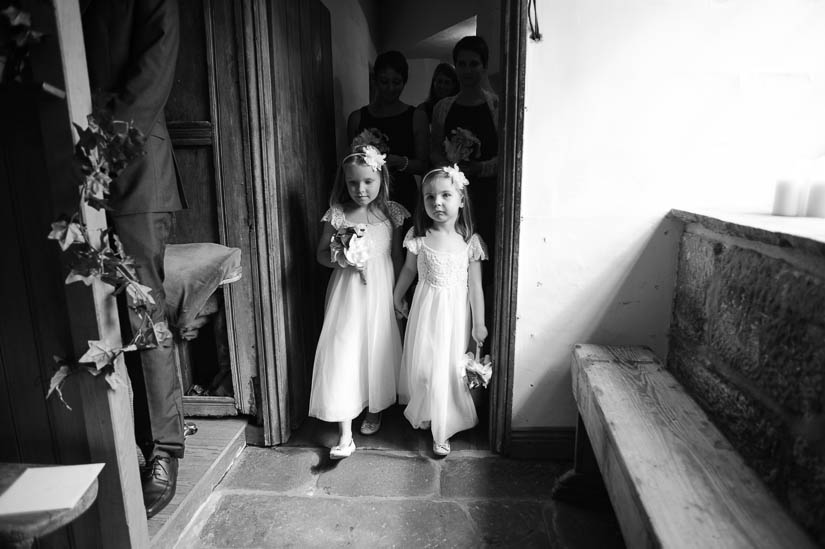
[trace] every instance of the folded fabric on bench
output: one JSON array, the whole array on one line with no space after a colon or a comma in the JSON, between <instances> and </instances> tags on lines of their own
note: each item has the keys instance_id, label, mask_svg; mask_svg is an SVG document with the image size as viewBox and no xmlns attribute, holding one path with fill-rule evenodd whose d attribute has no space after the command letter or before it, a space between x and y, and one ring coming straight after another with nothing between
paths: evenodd
<instances>
[{"instance_id":1,"label":"folded fabric on bench","mask_svg":"<svg viewBox=\"0 0 825 549\"><path fill-rule=\"evenodd\" d=\"M164 287L166 294L166 307L168 319L171 327L176 328L180 336L185 339L194 339L197 335L198 329L205 324L209 316L218 310L218 302L213 292L220 286L239 280L242 276L241 249L211 243L195 243L167 245L164 263L165 274Z\"/></svg>"}]
</instances>

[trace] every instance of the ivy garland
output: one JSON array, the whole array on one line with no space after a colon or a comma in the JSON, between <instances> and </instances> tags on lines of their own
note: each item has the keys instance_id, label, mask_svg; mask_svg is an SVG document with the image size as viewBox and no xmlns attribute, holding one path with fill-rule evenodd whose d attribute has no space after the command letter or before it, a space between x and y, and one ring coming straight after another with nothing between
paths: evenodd
<instances>
[{"instance_id":1,"label":"ivy garland","mask_svg":"<svg viewBox=\"0 0 825 549\"><path fill-rule=\"evenodd\" d=\"M64 253L69 254L70 271L64 283L82 282L89 287L97 279L113 287L115 295L127 291L129 306L141 320L141 325L129 343L119 348L111 348L103 341L88 341L88 350L76 362L54 356L58 367L50 382L47 398L56 392L64 405L71 409L63 398L61 388L66 379L75 373L85 371L97 376L102 372L112 389L121 382L114 372L114 361L123 352L153 348L171 336L165 323L153 323L151 315L156 306L150 288L139 283L132 259L126 255L118 238L110 229L101 230L99 235L91 234L78 211L68 218L53 222L48 238L57 241ZM144 154L144 137L134 124L113 120L107 112L95 112L87 117L88 127L84 129L75 124L79 138L74 149L74 161L82 176L79 191L81 209L86 206L99 210L111 210L108 203L111 183L124 168Z\"/></svg>"},{"instance_id":2,"label":"ivy garland","mask_svg":"<svg viewBox=\"0 0 825 549\"><path fill-rule=\"evenodd\" d=\"M74 163L80 175L79 208L72 215L53 222L48 238L57 242L68 257L69 272L65 284L81 282L90 287L97 279L113 287L115 295L127 291L129 307L141 321L130 342L118 348L111 348L105 341L88 341L88 349L77 361L54 356L57 367L50 381L46 399L56 393L67 408L72 409L64 399L61 389L67 378L76 373L86 371L96 376L102 374L112 389L122 382L115 373L114 362L121 353L155 347L172 336L165 323L153 323L151 316L156 307L150 288L139 283L132 259L126 255L118 238L110 229L91 231L84 222L80 212L87 206L97 210L111 211L108 201L111 182L131 163L144 154L145 138L133 124L114 120L106 111L95 111L87 117L88 127L84 129L74 124L79 138L74 148ZM29 82L31 78L30 59L31 46L41 43L43 33L32 29L31 15L13 5L8 5L0 11L0 85Z\"/></svg>"}]
</instances>

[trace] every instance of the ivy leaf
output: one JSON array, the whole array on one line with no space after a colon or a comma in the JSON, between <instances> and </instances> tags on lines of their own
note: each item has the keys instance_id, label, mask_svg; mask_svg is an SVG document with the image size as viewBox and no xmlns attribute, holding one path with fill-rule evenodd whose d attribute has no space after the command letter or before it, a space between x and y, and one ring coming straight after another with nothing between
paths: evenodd
<instances>
[{"instance_id":1,"label":"ivy leaf","mask_svg":"<svg viewBox=\"0 0 825 549\"><path fill-rule=\"evenodd\" d=\"M68 221L62 220L51 223L51 230L47 238L52 240L56 240L61 241L67 231L68 227Z\"/></svg>"},{"instance_id":2,"label":"ivy leaf","mask_svg":"<svg viewBox=\"0 0 825 549\"><path fill-rule=\"evenodd\" d=\"M72 245L76 243L85 243L85 238L82 226L80 224L72 222L68 224L62 238L59 242L62 250L65 251Z\"/></svg>"},{"instance_id":3,"label":"ivy leaf","mask_svg":"<svg viewBox=\"0 0 825 549\"><path fill-rule=\"evenodd\" d=\"M94 363L97 370L99 370L112 363L115 357L116 350L109 347L105 342L96 340L88 340L89 350L77 361L80 363Z\"/></svg>"},{"instance_id":4,"label":"ivy leaf","mask_svg":"<svg viewBox=\"0 0 825 549\"><path fill-rule=\"evenodd\" d=\"M168 340L171 341L172 338L172 334L168 327L168 323L165 321L154 323L153 327L156 340L159 345L162 344Z\"/></svg>"},{"instance_id":5,"label":"ivy leaf","mask_svg":"<svg viewBox=\"0 0 825 549\"><path fill-rule=\"evenodd\" d=\"M158 343L154 328L154 324L148 311L145 306L140 306L136 307L131 307L141 319L141 325L135 332L132 340L128 346L134 345L137 350L156 348Z\"/></svg>"},{"instance_id":6,"label":"ivy leaf","mask_svg":"<svg viewBox=\"0 0 825 549\"><path fill-rule=\"evenodd\" d=\"M72 245L76 243L82 244L86 242L82 225L75 222L70 223L64 220L51 223L51 230L47 238L58 241L62 250L65 251Z\"/></svg>"},{"instance_id":7,"label":"ivy leaf","mask_svg":"<svg viewBox=\"0 0 825 549\"><path fill-rule=\"evenodd\" d=\"M64 399L61 389L61 387L65 380L71 373L70 366L63 364L52 376L46 398L48 399L54 391L57 393L61 402L65 405L67 409L72 410L72 409ZM54 360L59 360L57 356Z\"/></svg>"},{"instance_id":8,"label":"ivy leaf","mask_svg":"<svg viewBox=\"0 0 825 549\"><path fill-rule=\"evenodd\" d=\"M31 27L31 18L29 13L18 9L14 6L9 6L1 12L7 19L10 26L18 26Z\"/></svg>"},{"instance_id":9,"label":"ivy leaf","mask_svg":"<svg viewBox=\"0 0 825 549\"><path fill-rule=\"evenodd\" d=\"M91 207L99 211L101 210L108 211L114 211L114 209L110 207L108 199L104 199L93 196L89 196L87 200L87 204Z\"/></svg>"},{"instance_id":10,"label":"ivy leaf","mask_svg":"<svg viewBox=\"0 0 825 549\"><path fill-rule=\"evenodd\" d=\"M73 269L72 269L65 281L65 284L68 285L79 281L83 282L87 286L91 286L94 280L95 276L94 274L89 275L85 275Z\"/></svg>"},{"instance_id":11,"label":"ivy leaf","mask_svg":"<svg viewBox=\"0 0 825 549\"><path fill-rule=\"evenodd\" d=\"M151 295L152 289L149 287L134 281L130 281L127 290L127 295L137 304L142 304L146 303L155 305L155 301Z\"/></svg>"},{"instance_id":12,"label":"ivy leaf","mask_svg":"<svg viewBox=\"0 0 825 549\"><path fill-rule=\"evenodd\" d=\"M120 387L124 387L126 386L121 377L116 371L112 370L106 374L105 379L111 389L114 390Z\"/></svg>"}]
</instances>

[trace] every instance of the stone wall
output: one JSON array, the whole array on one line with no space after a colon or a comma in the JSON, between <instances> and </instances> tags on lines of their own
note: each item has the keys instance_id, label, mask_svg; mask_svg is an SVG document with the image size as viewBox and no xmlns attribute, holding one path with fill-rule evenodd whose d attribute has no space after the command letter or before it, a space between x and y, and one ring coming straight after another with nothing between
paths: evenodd
<instances>
[{"instance_id":1,"label":"stone wall","mask_svg":"<svg viewBox=\"0 0 825 549\"><path fill-rule=\"evenodd\" d=\"M698 217L687 224L681 242L668 361L668 366L783 504L821 545L825 546L825 242L768 233Z\"/></svg>"}]
</instances>

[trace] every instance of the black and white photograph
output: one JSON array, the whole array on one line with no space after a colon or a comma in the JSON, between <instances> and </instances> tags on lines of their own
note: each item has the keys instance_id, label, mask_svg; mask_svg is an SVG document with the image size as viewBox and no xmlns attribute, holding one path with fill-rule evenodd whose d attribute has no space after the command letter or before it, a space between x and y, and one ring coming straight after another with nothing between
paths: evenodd
<instances>
[{"instance_id":1,"label":"black and white photograph","mask_svg":"<svg viewBox=\"0 0 825 549\"><path fill-rule=\"evenodd\" d=\"M677 549L825 549L825 0L131 0L0 0L0 231L6 243L0 270L0 547L46 549L425 548Z\"/></svg>"}]
</instances>

